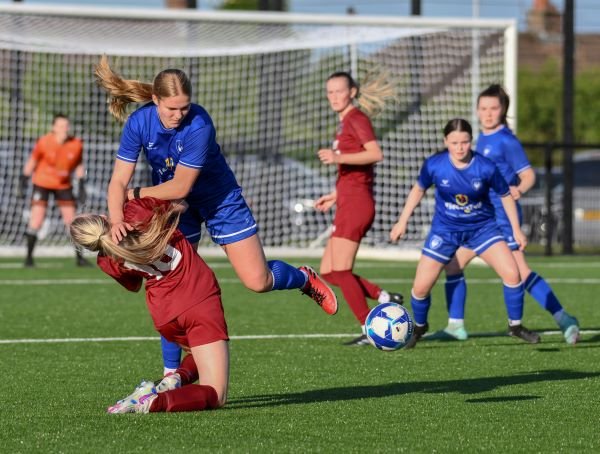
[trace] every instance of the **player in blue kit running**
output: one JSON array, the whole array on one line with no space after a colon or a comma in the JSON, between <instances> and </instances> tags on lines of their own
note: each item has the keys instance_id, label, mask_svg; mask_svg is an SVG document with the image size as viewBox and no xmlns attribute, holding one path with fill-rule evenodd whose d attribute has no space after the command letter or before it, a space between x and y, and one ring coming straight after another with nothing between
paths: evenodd
<instances>
[{"instance_id":1,"label":"player in blue kit running","mask_svg":"<svg viewBox=\"0 0 600 454\"><path fill-rule=\"evenodd\" d=\"M495 163L509 186L513 199L517 201L535 184L535 174L520 142L507 125L507 113L509 105L509 97L500 85L493 84L478 95L477 110L481 128L476 147L477 151ZM580 333L579 325L577 319L566 312L551 288L544 278L530 269L525 258L524 252L520 250L512 235L512 229L498 194L492 190L490 197L495 209L496 222L500 228L518 266L520 275L526 291L546 310L552 315L562 332L566 343L573 345L578 341ZM444 332L455 339L464 340L468 336L464 326L464 318L466 298L466 285L463 270L475 255L473 251L461 248L446 268L446 293L449 316L448 325ZM520 221L522 217L520 205L516 202Z\"/></svg>"},{"instance_id":2,"label":"player in blue kit running","mask_svg":"<svg viewBox=\"0 0 600 454\"><path fill-rule=\"evenodd\" d=\"M129 199L149 197L165 200L185 199L190 208L181 216L179 228L196 248L200 236L202 221L216 244L221 245L238 276L246 287L256 292L297 288L310 297L330 315L337 313L337 298L326 283L308 266L296 268L282 261L274 260L267 262L258 233L258 227L233 173L227 164L216 140L216 132L211 117L201 105L191 103L191 82L183 70L169 69L160 72L151 84L123 78L112 70L105 55L95 69L96 82L109 93L109 110L119 121L125 121L127 104L134 102L145 103L129 116L123 129L120 145L108 189L108 207L113 242L120 242L133 227L123 221L123 205ZM153 187L128 189L141 149L152 170ZM179 364L181 352L178 346L162 340L165 373L175 369Z\"/></svg>"},{"instance_id":3,"label":"player in blue kit running","mask_svg":"<svg viewBox=\"0 0 600 454\"><path fill-rule=\"evenodd\" d=\"M426 159L421 169L417 182L410 191L399 219L390 232L390 239L395 242L407 232L408 220L430 186L435 185L435 210L430 232L423 247L411 293L411 303L415 324L414 334L406 347L414 347L416 343L428 330L427 316L431 303L430 292L445 265L451 261L460 246L471 250L493 268L502 280L510 334L530 343L538 343L540 336L526 328L520 323L523 315L524 291L517 265L495 220L494 207L490 200L490 190L496 191L511 223L514 240L522 250L526 244L526 238L519 226L516 204L510 194L509 187L493 162L471 150L472 128L465 119L453 119L444 127L444 142L447 149Z\"/></svg>"}]
</instances>

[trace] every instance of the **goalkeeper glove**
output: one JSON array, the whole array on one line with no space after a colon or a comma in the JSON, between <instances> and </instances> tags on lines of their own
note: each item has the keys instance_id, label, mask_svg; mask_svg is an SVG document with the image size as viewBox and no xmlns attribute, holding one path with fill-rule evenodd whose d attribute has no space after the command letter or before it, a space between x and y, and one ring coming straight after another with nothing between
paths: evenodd
<instances>
[{"instance_id":1,"label":"goalkeeper glove","mask_svg":"<svg viewBox=\"0 0 600 454\"><path fill-rule=\"evenodd\" d=\"M19 177L16 189L16 193L17 197L22 198L24 198L27 192L29 177L23 174L19 176Z\"/></svg>"},{"instance_id":2,"label":"goalkeeper glove","mask_svg":"<svg viewBox=\"0 0 600 454\"><path fill-rule=\"evenodd\" d=\"M78 191L77 200L79 205L84 205L87 199L87 195L85 187L85 180L86 179L82 178L78 180Z\"/></svg>"}]
</instances>

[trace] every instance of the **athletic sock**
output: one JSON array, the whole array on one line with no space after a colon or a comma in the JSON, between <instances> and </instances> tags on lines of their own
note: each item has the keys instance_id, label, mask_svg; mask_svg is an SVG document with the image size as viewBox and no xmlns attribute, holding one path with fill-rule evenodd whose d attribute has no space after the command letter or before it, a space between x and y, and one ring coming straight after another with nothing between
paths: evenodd
<instances>
[{"instance_id":1,"label":"athletic sock","mask_svg":"<svg viewBox=\"0 0 600 454\"><path fill-rule=\"evenodd\" d=\"M305 286L308 279L308 276L297 268L285 262L278 260L272 260L268 262L268 266L271 271L273 278L273 285L272 290L295 289L301 289Z\"/></svg>"},{"instance_id":2,"label":"athletic sock","mask_svg":"<svg viewBox=\"0 0 600 454\"><path fill-rule=\"evenodd\" d=\"M378 285L360 276L353 273L353 276L357 279L360 286L363 292L364 296L370 298L374 300L378 300L380 293L381 295L382 289ZM326 273L322 274L321 273L321 277L326 280L329 284L334 285L339 287L339 283L335 278L333 272Z\"/></svg>"},{"instance_id":3,"label":"athletic sock","mask_svg":"<svg viewBox=\"0 0 600 454\"><path fill-rule=\"evenodd\" d=\"M427 324L428 316L428 312L431 305L431 296L429 295L423 298L417 298L411 289L411 305L415 322L418 326L423 326Z\"/></svg>"},{"instance_id":4,"label":"athletic sock","mask_svg":"<svg viewBox=\"0 0 600 454\"><path fill-rule=\"evenodd\" d=\"M180 388L157 394L149 409L150 412L174 412L197 411L216 408L218 403L218 396L216 391L212 386L189 384Z\"/></svg>"},{"instance_id":5,"label":"athletic sock","mask_svg":"<svg viewBox=\"0 0 600 454\"><path fill-rule=\"evenodd\" d=\"M445 284L445 292L447 309L449 318L464 320L467 288L463 272L462 273L447 276Z\"/></svg>"},{"instance_id":6,"label":"athletic sock","mask_svg":"<svg viewBox=\"0 0 600 454\"><path fill-rule=\"evenodd\" d=\"M544 279L543 277L539 276L536 272L532 271L524 282L525 291L526 289L530 294L539 304L542 308L553 314L563 309L563 308L558 299L549 285Z\"/></svg>"},{"instance_id":7,"label":"athletic sock","mask_svg":"<svg viewBox=\"0 0 600 454\"><path fill-rule=\"evenodd\" d=\"M351 270L345 270L341 271L332 271L331 273L338 284L347 302L355 317L361 325L363 325L370 310L368 305L362 288L357 277L353 274Z\"/></svg>"},{"instance_id":8,"label":"athletic sock","mask_svg":"<svg viewBox=\"0 0 600 454\"><path fill-rule=\"evenodd\" d=\"M185 355L182 360L180 365L175 372L178 373L181 378L181 384L182 386L196 382L199 378L197 366L192 354L191 353Z\"/></svg>"},{"instance_id":9,"label":"athletic sock","mask_svg":"<svg viewBox=\"0 0 600 454\"><path fill-rule=\"evenodd\" d=\"M37 240L37 231L32 230L28 229L25 234L27 246L27 259L31 259L33 255L33 251L35 247Z\"/></svg>"},{"instance_id":10,"label":"athletic sock","mask_svg":"<svg viewBox=\"0 0 600 454\"><path fill-rule=\"evenodd\" d=\"M181 360L181 354L182 350L178 344L169 341L161 336L161 346L163 361L164 368L169 369L176 369L179 367Z\"/></svg>"},{"instance_id":11,"label":"athletic sock","mask_svg":"<svg viewBox=\"0 0 600 454\"><path fill-rule=\"evenodd\" d=\"M522 283L520 283L515 286L510 286L503 282L503 289L504 299L509 321L511 321L515 324L519 324L523 317L524 299L524 287Z\"/></svg>"},{"instance_id":12,"label":"athletic sock","mask_svg":"<svg viewBox=\"0 0 600 454\"><path fill-rule=\"evenodd\" d=\"M354 274L355 277L358 281L362 289L365 296L374 300L377 300L382 291L381 287L374 283L358 275Z\"/></svg>"}]
</instances>

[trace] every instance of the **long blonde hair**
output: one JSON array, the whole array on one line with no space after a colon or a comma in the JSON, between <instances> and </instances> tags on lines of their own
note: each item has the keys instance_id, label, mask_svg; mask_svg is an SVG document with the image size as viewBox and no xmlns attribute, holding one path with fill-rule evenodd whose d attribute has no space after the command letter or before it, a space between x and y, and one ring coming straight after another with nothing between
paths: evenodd
<instances>
[{"instance_id":1,"label":"long blonde hair","mask_svg":"<svg viewBox=\"0 0 600 454\"><path fill-rule=\"evenodd\" d=\"M134 230L129 232L118 245L113 242L111 236L111 225L105 216L94 214L83 214L75 217L70 227L71 238L74 244L91 251L98 251L119 261L126 261L140 265L152 263L162 258L173 233L177 227L180 214L176 206L172 205L167 209L156 208L153 215L148 223L144 225L134 226Z\"/></svg>"},{"instance_id":2,"label":"long blonde hair","mask_svg":"<svg viewBox=\"0 0 600 454\"><path fill-rule=\"evenodd\" d=\"M122 123L127 119L126 111L127 105L134 102L149 102L154 94L159 99L172 96L185 95L191 97L192 92L191 83L186 73L178 69L165 69L156 75L152 84L134 80L125 79L111 68L106 55L103 55L100 61L95 67L94 74L97 84L106 90L109 96L108 100L109 110L114 117Z\"/></svg>"},{"instance_id":3,"label":"long blonde hair","mask_svg":"<svg viewBox=\"0 0 600 454\"><path fill-rule=\"evenodd\" d=\"M397 99L397 91L396 84L392 79L388 71L375 70L368 73L360 84L347 72L335 72L328 77L327 81L340 77L346 79L350 89L356 88L356 98L359 106L369 117L373 117L380 113L384 108L387 102Z\"/></svg>"}]
</instances>

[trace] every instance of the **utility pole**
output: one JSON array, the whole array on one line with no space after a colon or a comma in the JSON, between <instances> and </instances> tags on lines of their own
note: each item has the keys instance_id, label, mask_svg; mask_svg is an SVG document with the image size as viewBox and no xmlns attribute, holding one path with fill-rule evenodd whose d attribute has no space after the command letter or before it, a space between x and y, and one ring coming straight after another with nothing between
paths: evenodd
<instances>
[{"instance_id":1,"label":"utility pole","mask_svg":"<svg viewBox=\"0 0 600 454\"><path fill-rule=\"evenodd\" d=\"M574 143L573 111L574 97L574 55L575 51L574 28L574 0L565 0L565 8L563 16L563 34L564 38L563 47L563 142L565 146L563 153L564 186L563 199L563 219L564 223L563 254L573 254L573 176L574 172L573 165L573 149L570 145Z\"/></svg>"},{"instance_id":2,"label":"utility pole","mask_svg":"<svg viewBox=\"0 0 600 454\"><path fill-rule=\"evenodd\" d=\"M258 3L258 9L262 11L284 11L284 0L259 0Z\"/></svg>"},{"instance_id":3,"label":"utility pole","mask_svg":"<svg viewBox=\"0 0 600 454\"><path fill-rule=\"evenodd\" d=\"M421 14L421 0L411 0L411 15L416 16L420 16Z\"/></svg>"}]
</instances>

